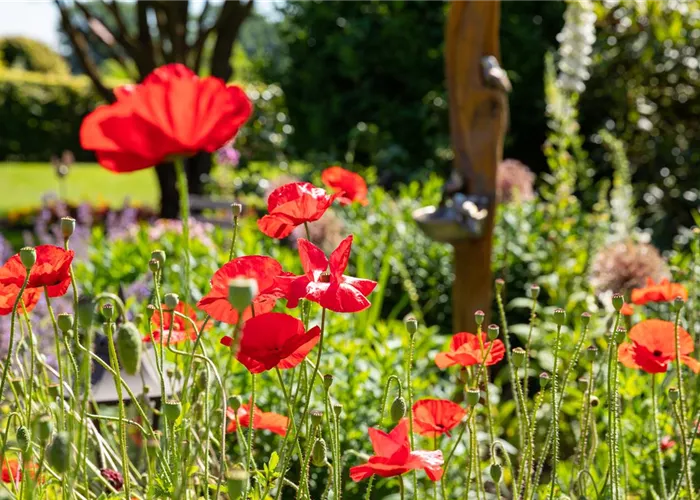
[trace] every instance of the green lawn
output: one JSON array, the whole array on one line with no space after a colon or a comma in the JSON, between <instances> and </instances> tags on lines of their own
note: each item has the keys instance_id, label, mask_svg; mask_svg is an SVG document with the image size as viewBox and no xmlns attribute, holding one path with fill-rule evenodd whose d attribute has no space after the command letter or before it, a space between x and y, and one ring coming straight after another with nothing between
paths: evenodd
<instances>
[{"instance_id":1,"label":"green lawn","mask_svg":"<svg viewBox=\"0 0 700 500\"><path fill-rule=\"evenodd\" d=\"M120 206L126 199L156 207L158 202L158 186L154 169L149 169L127 174L114 174L95 164L75 164L68 175L64 180L67 199L72 202L105 202L112 206ZM40 205L42 196L50 192L58 194L59 182L51 164L43 163L0 163L0 213L6 213L10 210Z\"/></svg>"}]
</instances>

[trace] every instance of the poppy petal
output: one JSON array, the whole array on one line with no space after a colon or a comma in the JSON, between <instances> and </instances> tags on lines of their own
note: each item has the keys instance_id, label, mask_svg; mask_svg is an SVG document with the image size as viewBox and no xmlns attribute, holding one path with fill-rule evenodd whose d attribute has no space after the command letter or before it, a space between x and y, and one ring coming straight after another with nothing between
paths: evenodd
<instances>
[{"instance_id":1,"label":"poppy petal","mask_svg":"<svg viewBox=\"0 0 700 500\"><path fill-rule=\"evenodd\" d=\"M303 237L298 240L298 250L301 263L304 272L309 279L316 281L320 278L321 274L327 270L329 266L329 262L322 250L317 247Z\"/></svg>"},{"instance_id":2,"label":"poppy petal","mask_svg":"<svg viewBox=\"0 0 700 500\"><path fill-rule=\"evenodd\" d=\"M343 274L347 267L351 251L353 239L353 235L350 235L345 238L331 254L329 260L331 275L335 280L340 281Z\"/></svg>"},{"instance_id":3,"label":"poppy petal","mask_svg":"<svg viewBox=\"0 0 700 500\"><path fill-rule=\"evenodd\" d=\"M361 292L352 286L341 283L332 283L324 293L322 294L318 303L323 307L334 312L345 313L352 313L359 312L370 307L371 303L367 299Z\"/></svg>"}]
</instances>

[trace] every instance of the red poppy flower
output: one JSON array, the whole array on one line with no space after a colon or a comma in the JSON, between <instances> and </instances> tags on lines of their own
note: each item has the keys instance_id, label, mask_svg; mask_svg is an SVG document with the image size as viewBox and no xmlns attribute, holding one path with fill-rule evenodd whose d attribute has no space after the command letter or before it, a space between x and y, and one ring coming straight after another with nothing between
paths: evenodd
<instances>
[{"instance_id":1,"label":"red poppy flower","mask_svg":"<svg viewBox=\"0 0 700 500\"><path fill-rule=\"evenodd\" d=\"M660 447L661 451L666 451L672 448L676 445L676 441L672 440L670 436L665 436L661 438L660 443Z\"/></svg>"},{"instance_id":2,"label":"red poppy flower","mask_svg":"<svg viewBox=\"0 0 700 500\"><path fill-rule=\"evenodd\" d=\"M2 481L5 483L10 483L17 482L21 481L21 465L16 458L12 458L8 459L6 458L2 466Z\"/></svg>"},{"instance_id":3,"label":"red poppy flower","mask_svg":"<svg viewBox=\"0 0 700 500\"><path fill-rule=\"evenodd\" d=\"M290 369L300 364L320 339L320 329L317 325L305 333L303 322L287 314L271 312L256 316L246 321L243 327L240 349L236 358L252 373L261 373L275 367L282 369Z\"/></svg>"},{"instance_id":4,"label":"red poppy flower","mask_svg":"<svg viewBox=\"0 0 700 500\"><path fill-rule=\"evenodd\" d=\"M413 406L413 410L414 430L419 434L433 438L446 433L449 437L449 431L456 427L462 420L467 415L467 411L457 404L451 401L442 399L424 399L416 402Z\"/></svg>"},{"instance_id":5,"label":"red poppy flower","mask_svg":"<svg viewBox=\"0 0 700 500\"><path fill-rule=\"evenodd\" d=\"M620 345L618 350L619 360L625 367L644 370L649 373L663 373L667 371L668 367L675 359L675 342L674 323L656 319L650 319L641 322L632 327L629 334L630 343L625 342ZM679 327L679 342L681 357L681 361L696 373L700 372L700 362L688 356L694 349L694 343L692 337L683 328Z\"/></svg>"},{"instance_id":6,"label":"red poppy flower","mask_svg":"<svg viewBox=\"0 0 700 500\"><path fill-rule=\"evenodd\" d=\"M300 182L284 184L273 191L268 198L268 214L257 221L258 226L263 233L270 237L280 239L289 236L296 227L302 224L320 219L339 194L328 195L324 189L316 187L312 183Z\"/></svg>"},{"instance_id":7,"label":"red poppy flower","mask_svg":"<svg viewBox=\"0 0 700 500\"><path fill-rule=\"evenodd\" d=\"M288 418L282 415L277 414L273 412L264 412L255 405L254 410L253 428L257 430L267 430L281 436L285 436L288 428ZM242 404L237 413L239 424L245 428L249 426L250 421L249 404ZM227 416L230 420L226 430L229 433L235 432L237 428L236 419L235 421L236 414L230 406L227 410Z\"/></svg>"},{"instance_id":8,"label":"red poppy flower","mask_svg":"<svg viewBox=\"0 0 700 500\"><path fill-rule=\"evenodd\" d=\"M242 89L236 86L226 86L225 82L215 77L200 78L186 67L180 64L168 64L157 69L144 79L143 83L120 88L115 91L116 103L98 107L84 119L80 131L81 144L84 149L95 151L98 162L106 169L119 173L129 172L154 166L176 156L190 156L200 151L214 152L233 138L252 112L252 105Z\"/></svg>"},{"instance_id":9,"label":"red poppy flower","mask_svg":"<svg viewBox=\"0 0 700 500\"><path fill-rule=\"evenodd\" d=\"M626 303L625 302L620 310L620 313L625 316L632 316L634 313L634 307L630 304Z\"/></svg>"},{"instance_id":10,"label":"red poppy flower","mask_svg":"<svg viewBox=\"0 0 700 500\"><path fill-rule=\"evenodd\" d=\"M346 276L342 274L347 267L351 250L353 236L350 235L341 242L328 259L320 249L302 237L298 242L299 255L305 275L283 279L290 281L287 297L287 306L292 308L297 306L300 299L305 298L317 303L328 310L344 313L352 313L362 311L371 305L366 296L373 291L378 283L374 281Z\"/></svg>"},{"instance_id":11,"label":"red poppy flower","mask_svg":"<svg viewBox=\"0 0 700 500\"><path fill-rule=\"evenodd\" d=\"M70 268L74 255L74 250L68 250L52 245L40 245L35 247L36 255L36 261L31 270L27 288L47 288L49 297L56 297L64 295L70 285ZM0 285L12 284L20 288L26 278L26 270L20 259L19 252L10 258L0 269Z\"/></svg>"},{"instance_id":12,"label":"red poppy flower","mask_svg":"<svg viewBox=\"0 0 700 500\"><path fill-rule=\"evenodd\" d=\"M368 204L367 195L368 190L367 185L362 176L338 166L333 166L326 169L322 172L322 182L332 189L335 192L340 193L338 200L343 205L347 205L356 202L366 206Z\"/></svg>"},{"instance_id":13,"label":"red poppy flower","mask_svg":"<svg viewBox=\"0 0 700 500\"><path fill-rule=\"evenodd\" d=\"M361 481L375 474L384 477L389 477L401 475L411 470L423 469L431 480L436 481L442 477L443 473L442 465L444 461L442 451L429 451L417 450L411 451L408 434L408 423L406 419L402 419L394 429L388 434L378 429L370 428L369 435L375 455L370 457L367 463L350 468L350 478L355 481Z\"/></svg>"},{"instance_id":14,"label":"red poppy flower","mask_svg":"<svg viewBox=\"0 0 700 500\"><path fill-rule=\"evenodd\" d=\"M455 365L468 366L474 365L482 363L487 352L485 365L490 366L497 363L503 359L505 352L505 348L503 342L498 339L494 341L489 353L489 347L492 343L487 341L487 334L481 333L481 343L477 336L470 333L462 332L453 335L450 345L450 351L437 354L435 361L438 367L442 369Z\"/></svg>"},{"instance_id":15,"label":"red poppy flower","mask_svg":"<svg viewBox=\"0 0 700 500\"><path fill-rule=\"evenodd\" d=\"M171 345L176 344L190 340L196 340L197 336L196 332L191 323L183 318L175 316L172 325L172 334L170 331L171 321L173 314L167 310L163 310L163 314L164 320L161 322L160 311L156 310L151 318L152 332L143 338L143 342L159 342L160 338L161 323L162 324L163 334L165 338L163 342ZM192 319L197 326L200 330L203 322L197 321L196 310L183 302L179 302L174 310Z\"/></svg>"},{"instance_id":16,"label":"red poppy flower","mask_svg":"<svg viewBox=\"0 0 700 500\"><path fill-rule=\"evenodd\" d=\"M276 300L285 296L287 291L288 281L278 281L279 276L294 276L290 273L283 272L281 265L273 258L265 256L244 256L232 260L219 269L214 275L211 281L212 288L209 293L200 300L196 306L206 312L214 319L233 325L238 323L238 313L231 305L228 300L228 288L230 280L239 277L254 279L257 283L259 292L253 301L253 306L257 315L271 311L274 307ZM252 317L252 308L247 308L243 315L243 321Z\"/></svg>"},{"instance_id":17,"label":"red poppy flower","mask_svg":"<svg viewBox=\"0 0 700 500\"><path fill-rule=\"evenodd\" d=\"M643 305L649 302L667 302L672 301L677 297L681 297L684 301L688 301L688 294L687 290L682 284L672 283L667 279L662 279L657 285L651 278L647 278L647 282L646 287L638 289L633 289L631 293L631 299L634 304Z\"/></svg>"},{"instance_id":18,"label":"red poppy flower","mask_svg":"<svg viewBox=\"0 0 700 500\"><path fill-rule=\"evenodd\" d=\"M12 284L2 285L0 283L0 316L11 314L20 289L17 285ZM41 290L37 288L26 288L23 294L24 307L26 308L27 313L31 312L38 302L41 295ZM18 307L18 313L22 313L21 303Z\"/></svg>"}]
</instances>

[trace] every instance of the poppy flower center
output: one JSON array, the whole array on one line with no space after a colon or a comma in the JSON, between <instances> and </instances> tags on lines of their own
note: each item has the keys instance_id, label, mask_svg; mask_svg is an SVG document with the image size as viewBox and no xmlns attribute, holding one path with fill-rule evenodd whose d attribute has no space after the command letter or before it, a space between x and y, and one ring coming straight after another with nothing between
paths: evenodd
<instances>
[{"instance_id":1,"label":"poppy flower center","mask_svg":"<svg viewBox=\"0 0 700 500\"><path fill-rule=\"evenodd\" d=\"M660 350L657 350L653 351L653 356L658 357L659 357L663 354L662 353Z\"/></svg>"},{"instance_id":2,"label":"poppy flower center","mask_svg":"<svg viewBox=\"0 0 700 500\"><path fill-rule=\"evenodd\" d=\"M320 275L319 280L319 282L324 283L328 283L330 282L330 278L331 276L329 272L324 272Z\"/></svg>"}]
</instances>

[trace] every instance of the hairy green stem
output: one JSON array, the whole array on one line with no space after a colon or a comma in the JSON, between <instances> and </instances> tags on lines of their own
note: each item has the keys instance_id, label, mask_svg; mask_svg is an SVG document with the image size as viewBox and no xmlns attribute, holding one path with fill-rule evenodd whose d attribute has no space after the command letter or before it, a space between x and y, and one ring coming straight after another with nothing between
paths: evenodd
<instances>
[{"instance_id":1,"label":"hairy green stem","mask_svg":"<svg viewBox=\"0 0 700 500\"><path fill-rule=\"evenodd\" d=\"M660 487L661 487L661 495L662 500L666 500L668 497L667 488L665 478L663 458L660 441L661 437L658 421L657 388L656 390L657 380L656 373L651 373L651 392L652 414L652 418L655 446L655 462Z\"/></svg>"},{"instance_id":2,"label":"hairy green stem","mask_svg":"<svg viewBox=\"0 0 700 500\"><path fill-rule=\"evenodd\" d=\"M674 325L675 351L675 360L679 398L678 402L679 406L677 411L674 404L674 410L680 414L677 417L681 439L683 454L683 469L686 480L686 484L688 491L688 499L694 500L691 465L691 454L688 448L688 434L686 424L687 409L682 372L682 362L680 346L680 333L679 328L681 308L677 309Z\"/></svg>"},{"instance_id":3,"label":"hairy green stem","mask_svg":"<svg viewBox=\"0 0 700 500\"><path fill-rule=\"evenodd\" d=\"M558 373L558 368L561 332L561 325L557 325L553 356L554 360L552 376L552 403L553 407L552 418L552 422L554 427L552 471L551 487L549 497L550 500L554 499L554 491L556 486L559 461L559 451L560 446L559 439L559 424L560 402L558 392L559 388Z\"/></svg>"},{"instance_id":4,"label":"hairy green stem","mask_svg":"<svg viewBox=\"0 0 700 500\"><path fill-rule=\"evenodd\" d=\"M407 406L409 425L409 436L410 450L413 451L415 447L413 428L413 408L412 379L412 372L413 358L415 339L415 332L410 334L409 345L406 374L407 378L407 383L406 387L407 391ZM418 484L416 471L414 469L412 476L414 491L413 493L415 498L418 498Z\"/></svg>"}]
</instances>

